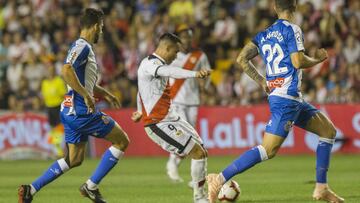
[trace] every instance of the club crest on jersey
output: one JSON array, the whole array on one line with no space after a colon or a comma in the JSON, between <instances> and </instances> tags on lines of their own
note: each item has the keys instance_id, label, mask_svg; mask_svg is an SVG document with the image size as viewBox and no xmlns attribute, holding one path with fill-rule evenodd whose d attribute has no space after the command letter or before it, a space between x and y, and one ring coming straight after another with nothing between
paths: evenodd
<instances>
[{"instance_id":1,"label":"club crest on jersey","mask_svg":"<svg viewBox=\"0 0 360 203\"><path fill-rule=\"evenodd\" d=\"M177 130L176 132L176 136L182 136L183 135L183 131L181 130Z\"/></svg>"},{"instance_id":2,"label":"club crest on jersey","mask_svg":"<svg viewBox=\"0 0 360 203\"><path fill-rule=\"evenodd\" d=\"M283 83L284 85L285 79L283 78L277 78L274 80L267 81L268 88L269 87L272 91L272 89L282 87Z\"/></svg>"},{"instance_id":3,"label":"club crest on jersey","mask_svg":"<svg viewBox=\"0 0 360 203\"><path fill-rule=\"evenodd\" d=\"M104 124L108 124L110 122L110 118L106 115L104 115L101 117L104 123Z\"/></svg>"},{"instance_id":4,"label":"club crest on jersey","mask_svg":"<svg viewBox=\"0 0 360 203\"><path fill-rule=\"evenodd\" d=\"M284 126L284 130L288 132L289 132L289 131L293 125L293 122L291 121L287 121L285 125Z\"/></svg>"},{"instance_id":5,"label":"club crest on jersey","mask_svg":"<svg viewBox=\"0 0 360 203\"><path fill-rule=\"evenodd\" d=\"M154 60L153 63L155 65L162 65L162 63L160 61L156 60Z\"/></svg>"}]
</instances>

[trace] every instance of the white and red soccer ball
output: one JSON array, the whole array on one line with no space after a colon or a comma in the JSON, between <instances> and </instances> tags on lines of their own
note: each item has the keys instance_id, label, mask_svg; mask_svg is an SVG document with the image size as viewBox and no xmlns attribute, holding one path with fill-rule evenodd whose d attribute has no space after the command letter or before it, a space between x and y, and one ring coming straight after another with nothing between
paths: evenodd
<instances>
[{"instance_id":1,"label":"white and red soccer ball","mask_svg":"<svg viewBox=\"0 0 360 203\"><path fill-rule=\"evenodd\" d=\"M239 185L236 181L232 180L231 180L224 184L220 191L218 195L218 200L219 198L220 202L236 202L241 193L241 191Z\"/></svg>"}]
</instances>

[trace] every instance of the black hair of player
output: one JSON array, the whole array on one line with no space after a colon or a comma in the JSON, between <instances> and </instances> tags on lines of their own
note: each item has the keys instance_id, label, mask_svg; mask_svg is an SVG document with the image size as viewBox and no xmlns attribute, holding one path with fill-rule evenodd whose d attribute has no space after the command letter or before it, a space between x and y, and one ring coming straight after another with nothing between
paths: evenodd
<instances>
[{"instance_id":1,"label":"black hair of player","mask_svg":"<svg viewBox=\"0 0 360 203\"><path fill-rule=\"evenodd\" d=\"M102 10L93 8L86 8L83 12L80 18L80 25L82 29L84 28L88 28L93 26L94 25L98 23L100 23L103 18L104 14Z\"/></svg>"},{"instance_id":2,"label":"black hair of player","mask_svg":"<svg viewBox=\"0 0 360 203\"><path fill-rule=\"evenodd\" d=\"M275 7L280 10L283 11L287 11L294 12L296 8L297 0L275 0Z\"/></svg>"},{"instance_id":3,"label":"black hair of player","mask_svg":"<svg viewBox=\"0 0 360 203\"><path fill-rule=\"evenodd\" d=\"M161 35L159 39L160 42L165 40L170 41L175 44L180 43L181 43L181 41L179 37L174 34L170 33L165 33Z\"/></svg>"}]
</instances>

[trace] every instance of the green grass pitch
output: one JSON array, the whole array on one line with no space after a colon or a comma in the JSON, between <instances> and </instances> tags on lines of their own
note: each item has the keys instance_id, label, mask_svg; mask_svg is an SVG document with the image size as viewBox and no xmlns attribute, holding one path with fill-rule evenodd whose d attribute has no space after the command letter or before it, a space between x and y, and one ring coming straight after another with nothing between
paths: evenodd
<instances>
[{"instance_id":1,"label":"green grass pitch","mask_svg":"<svg viewBox=\"0 0 360 203\"><path fill-rule=\"evenodd\" d=\"M185 183L175 184L170 182L165 173L165 166L166 158L131 158L125 157L103 181L100 188L103 194L110 203L192 203L192 191L188 188L186 183L190 180L190 162L187 158L180 167L181 176L185 179ZM313 190L315 173L315 157L310 155L301 156L279 156L270 161L258 165L246 172L235 177L243 192L238 202L285 203L297 202L295 203L313 202L311 196ZM80 196L77 188L89 177L99 160L87 160L80 166L67 173L57 180L41 190L35 197L33 202L38 203L83 203L90 201ZM19 184L31 182L45 170L53 161L0 161L0 203L12 203L17 202L17 188ZM333 155L329 175L330 184L335 191L345 198L347 203L360 203L360 155ZM236 157L210 157L208 161L208 172L219 172Z\"/></svg>"}]
</instances>

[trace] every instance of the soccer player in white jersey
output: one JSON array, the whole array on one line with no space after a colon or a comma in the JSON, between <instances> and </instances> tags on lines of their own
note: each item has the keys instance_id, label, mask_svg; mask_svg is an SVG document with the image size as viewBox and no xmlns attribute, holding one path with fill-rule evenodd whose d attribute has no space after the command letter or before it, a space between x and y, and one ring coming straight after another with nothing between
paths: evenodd
<instances>
[{"instance_id":1,"label":"soccer player in white jersey","mask_svg":"<svg viewBox=\"0 0 360 203\"><path fill-rule=\"evenodd\" d=\"M329 187L327 181L327 173L329 166L331 150L335 140L336 130L331 121L322 113L310 104L303 101L300 90L301 82L301 69L309 68L327 59L327 53L325 49L318 49L314 57L307 56L304 52L303 35L300 27L293 23L296 6L296 0L275 0L275 10L278 15L278 20L272 25L263 31L259 32L243 49L239 55L237 60L244 72L257 82L269 95L268 99L270 107L271 117L269 122L266 127L262 144L247 151L232 163L219 174L209 174L208 179L208 186L210 202L215 202L219 191L223 184L237 174L241 173L263 161L273 158L286 138L293 125L297 126L318 135L319 141L316 152L316 180L315 189L313 193L313 199L336 203L344 202L344 199L335 194ZM249 60L260 54L266 65L266 77L259 74L254 66Z\"/></svg>"},{"instance_id":2,"label":"soccer player in white jersey","mask_svg":"<svg viewBox=\"0 0 360 203\"><path fill-rule=\"evenodd\" d=\"M192 158L191 165L191 174L194 185L193 190L193 197L194 203L208 203L207 194L205 190L205 180L207 164L207 151L202 145L202 141L193 127L173 111L170 107L171 103L169 78L174 78L179 79L184 78L206 78L211 72L207 70L192 71L169 65L176 57L176 55L179 50L180 40L176 35L169 33L165 33L160 38L159 43L154 53L142 60L138 70L138 111L133 113L132 119L136 122L142 118L146 132L151 139L165 150L171 153L175 153L180 156L188 156Z\"/></svg>"},{"instance_id":3,"label":"soccer player in white jersey","mask_svg":"<svg viewBox=\"0 0 360 203\"><path fill-rule=\"evenodd\" d=\"M189 123L195 128L198 112L198 108L200 101L199 79L195 78L183 79L176 79L170 78L170 94L172 101L172 107L180 117ZM181 24L175 29L175 34L180 38L182 46L181 46L176 58L171 65L182 68L188 70L198 71L201 69L210 70L210 65L207 57L205 53L200 50L195 48L192 46L193 40L193 34L191 29L185 24ZM166 167L168 176L172 181L177 182L183 182L182 178L179 176L178 169L180 163L182 158L177 155L171 152Z\"/></svg>"},{"instance_id":4,"label":"soccer player in white jersey","mask_svg":"<svg viewBox=\"0 0 360 203\"><path fill-rule=\"evenodd\" d=\"M64 79L68 86L68 92L66 95L61 107L61 119L65 129L65 139L68 150L66 156L56 161L46 170L44 174L30 184L20 186L18 192L19 197L18 203L30 203L35 193L48 184L70 169L81 165L86 152L86 144L89 135L99 138L105 139L111 142L112 146L104 152L103 156L98 166L92 175L80 188L81 194L86 197L97 203L106 203L99 191L98 184L117 163L124 153L128 145L129 141L127 135L113 119L95 108L94 99L94 95L103 97L114 106L118 108L120 104L117 98L106 90L97 85L98 74L99 72L95 58L92 45L97 42L102 32L103 22L103 12L100 10L88 8L83 13L80 19L81 30L80 37L70 47L61 72Z\"/></svg>"}]
</instances>

